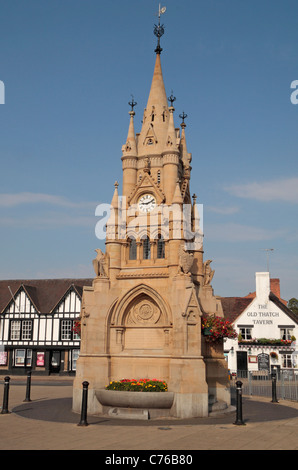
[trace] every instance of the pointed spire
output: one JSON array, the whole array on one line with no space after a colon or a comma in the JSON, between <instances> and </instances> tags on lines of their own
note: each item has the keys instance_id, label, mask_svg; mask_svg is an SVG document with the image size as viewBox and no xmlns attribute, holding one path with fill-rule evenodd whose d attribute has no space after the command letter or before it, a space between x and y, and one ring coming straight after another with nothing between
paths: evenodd
<instances>
[{"instance_id":1,"label":"pointed spire","mask_svg":"<svg viewBox=\"0 0 298 470\"><path fill-rule=\"evenodd\" d=\"M137 149L135 136L134 125L134 117L135 113L132 111L129 112L130 116L130 121L129 126L127 139L126 144L127 148L131 147L130 148L130 152L132 155L136 155L137 153Z\"/></svg>"},{"instance_id":2,"label":"pointed spire","mask_svg":"<svg viewBox=\"0 0 298 470\"><path fill-rule=\"evenodd\" d=\"M164 151L168 151L170 150L171 152L176 151L178 152L177 143L177 139L175 127L173 114L175 110L174 106L173 108L173 103L176 99L173 95L172 93L171 96L167 99L171 102L171 106L169 108L169 121L167 133L167 136L165 144Z\"/></svg>"},{"instance_id":3,"label":"pointed spire","mask_svg":"<svg viewBox=\"0 0 298 470\"><path fill-rule=\"evenodd\" d=\"M162 71L160 56L161 55L157 54L155 64L151 87L147 104L147 112L151 112L153 106L159 105L161 107L163 106L168 107L167 98L165 88Z\"/></svg>"},{"instance_id":4,"label":"pointed spire","mask_svg":"<svg viewBox=\"0 0 298 470\"><path fill-rule=\"evenodd\" d=\"M187 114L184 113L184 110L183 113L178 116L182 119L182 123L180 125L182 130L181 131L181 135L180 142L182 159L186 167L189 167L192 157L191 153L188 153L187 148L185 131L186 125L184 121L187 117Z\"/></svg>"},{"instance_id":5,"label":"pointed spire","mask_svg":"<svg viewBox=\"0 0 298 470\"><path fill-rule=\"evenodd\" d=\"M183 204L183 199L181 193L179 180L177 178L175 191L173 197L172 204Z\"/></svg>"},{"instance_id":6,"label":"pointed spire","mask_svg":"<svg viewBox=\"0 0 298 470\"><path fill-rule=\"evenodd\" d=\"M134 100L133 95L132 97L132 101L128 103L131 107L131 109L129 112L130 116L130 120L127 138L126 143L122 148L122 151L124 155L128 154L131 156L136 156L137 154L137 148L135 135L134 124L134 117L135 115L134 108L137 104Z\"/></svg>"},{"instance_id":7,"label":"pointed spire","mask_svg":"<svg viewBox=\"0 0 298 470\"><path fill-rule=\"evenodd\" d=\"M142 127L138 141L138 155L141 156L151 154L161 153L164 147L165 141L167 137L167 131L169 119L169 114L167 98L163 77L159 53L156 57L154 70L147 106L144 111Z\"/></svg>"},{"instance_id":8,"label":"pointed spire","mask_svg":"<svg viewBox=\"0 0 298 470\"><path fill-rule=\"evenodd\" d=\"M114 210L118 210L119 206L119 200L118 187L119 185L117 181L115 181L114 186L115 188L113 196L111 203L111 207L112 206Z\"/></svg>"},{"instance_id":9,"label":"pointed spire","mask_svg":"<svg viewBox=\"0 0 298 470\"><path fill-rule=\"evenodd\" d=\"M117 181L114 183L115 188L113 196L111 203L111 209L109 217L106 224L106 238L111 240L115 240L116 237L117 239L118 233L119 204L118 187L119 185Z\"/></svg>"}]
</instances>

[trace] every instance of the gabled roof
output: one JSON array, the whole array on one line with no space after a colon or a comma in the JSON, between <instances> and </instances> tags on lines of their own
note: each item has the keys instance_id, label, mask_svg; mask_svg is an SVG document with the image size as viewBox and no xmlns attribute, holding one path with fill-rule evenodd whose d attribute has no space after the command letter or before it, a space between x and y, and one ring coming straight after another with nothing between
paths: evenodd
<instances>
[{"instance_id":1,"label":"gabled roof","mask_svg":"<svg viewBox=\"0 0 298 470\"><path fill-rule=\"evenodd\" d=\"M287 315L292 320L296 323L298 324L298 315L296 314L285 305L282 300L277 297L274 293L270 292L269 299Z\"/></svg>"},{"instance_id":2,"label":"gabled roof","mask_svg":"<svg viewBox=\"0 0 298 470\"><path fill-rule=\"evenodd\" d=\"M232 323L236 320L239 315L243 312L254 299L250 298L240 297L220 297L221 302L225 319L229 320Z\"/></svg>"},{"instance_id":3,"label":"gabled roof","mask_svg":"<svg viewBox=\"0 0 298 470\"><path fill-rule=\"evenodd\" d=\"M224 316L226 319L233 323L253 301L255 298L255 296L251 297L220 297L222 305ZM276 296L273 292L270 292L269 299L292 320L296 323L298 323L298 315L293 312L285 305L283 301Z\"/></svg>"},{"instance_id":4,"label":"gabled roof","mask_svg":"<svg viewBox=\"0 0 298 470\"><path fill-rule=\"evenodd\" d=\"M0 280L0 314L4 311L12 300L11 291L14 297L22 288L24 290L36 309L38 313L49 314L61 300L72 286L80 297L82 297L83 286L91 286L93 279L37 279L35 280Z\"/></svg>"}]
</instances>

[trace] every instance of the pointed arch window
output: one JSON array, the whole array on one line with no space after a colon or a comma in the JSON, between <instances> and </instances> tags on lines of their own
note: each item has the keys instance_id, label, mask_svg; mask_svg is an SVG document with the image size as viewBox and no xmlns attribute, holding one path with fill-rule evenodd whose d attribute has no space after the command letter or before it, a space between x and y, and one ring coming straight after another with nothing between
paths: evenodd
<instances>
[{"instance_id":1,"label":"pointed arch window","mask_svg":"<svg viewBox=\"0 0 298 470\"><path fill-rule=\"evenodd\" d=\"M151 247L149 237L145 237L142 241L143 251L143 259L150 259L151 257Z\"/></svg>"},{"instance_id":2,"label":"pointed arch window","mask_svg":"<svg viewBox=\"0 0 298 470\"><path fill-rule=\"evenodd\" d=\"M129 240L129 259L132 260L136 260L137 258L137 246L136 239L133 237L132 236Z\"/></svg>"},{"instance_id":3,"label":"pointed arch window","mask_svg":"<svg viewBox=\"0 0 298 470\"><path fill-rule=\"evenodd\" d=\"M162 236L163 235L159 235L159 237L157 241L157 258L160 259L166 258L165 257L165 242Z\"/></svg>"}]
</instances>

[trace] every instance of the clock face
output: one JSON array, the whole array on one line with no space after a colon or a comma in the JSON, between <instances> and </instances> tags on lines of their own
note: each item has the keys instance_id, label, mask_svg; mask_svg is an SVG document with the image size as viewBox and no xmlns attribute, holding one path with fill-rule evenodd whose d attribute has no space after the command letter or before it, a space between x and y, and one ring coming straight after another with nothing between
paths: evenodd
<instances>
[{"instance_id":1,"label":"clock face","mask_svg":"<svg viewBox=\"0 0 298 470\"><path fill-rule=\"evenodd\" d=\"M156 206L156 201L153 195L149 194L145 194L139 199L138 206L141 211L147 213L152 211Z\"/></svg>"}]
</instances>

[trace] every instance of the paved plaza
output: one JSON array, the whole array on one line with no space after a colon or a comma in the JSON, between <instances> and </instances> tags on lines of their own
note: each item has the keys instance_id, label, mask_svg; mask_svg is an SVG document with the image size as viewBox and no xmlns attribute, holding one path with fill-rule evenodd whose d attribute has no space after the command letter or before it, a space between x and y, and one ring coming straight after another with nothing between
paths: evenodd
<instances>
[{"instance_id":1,"label":"paved plaza","mask_svg":"<svg viewBox=\"0 0 298 470\"><path fill-rule=\"evenodd\" d=\"M243 418L246 425L240 426L234 425L236 415L235 410L229 414L206 418L195 418L186 420L172 419L138 421L92 416L87 416L88 426L78 426L80 415L72 411L72 379L68 377L32 377L30 398L31 402L24 402L26 395L26 377L10 377L8 414L0 414L0 450L90 450L113 451L134 451L133 456L139 451L185 451L208 450L298 450L298 403L286 401L272 404L269 398L243 397ZM2 406L4 387L4 377L0 377L0 397ZM112 458L112 452L105 453Z\"/></svg>"}]
</instances>

